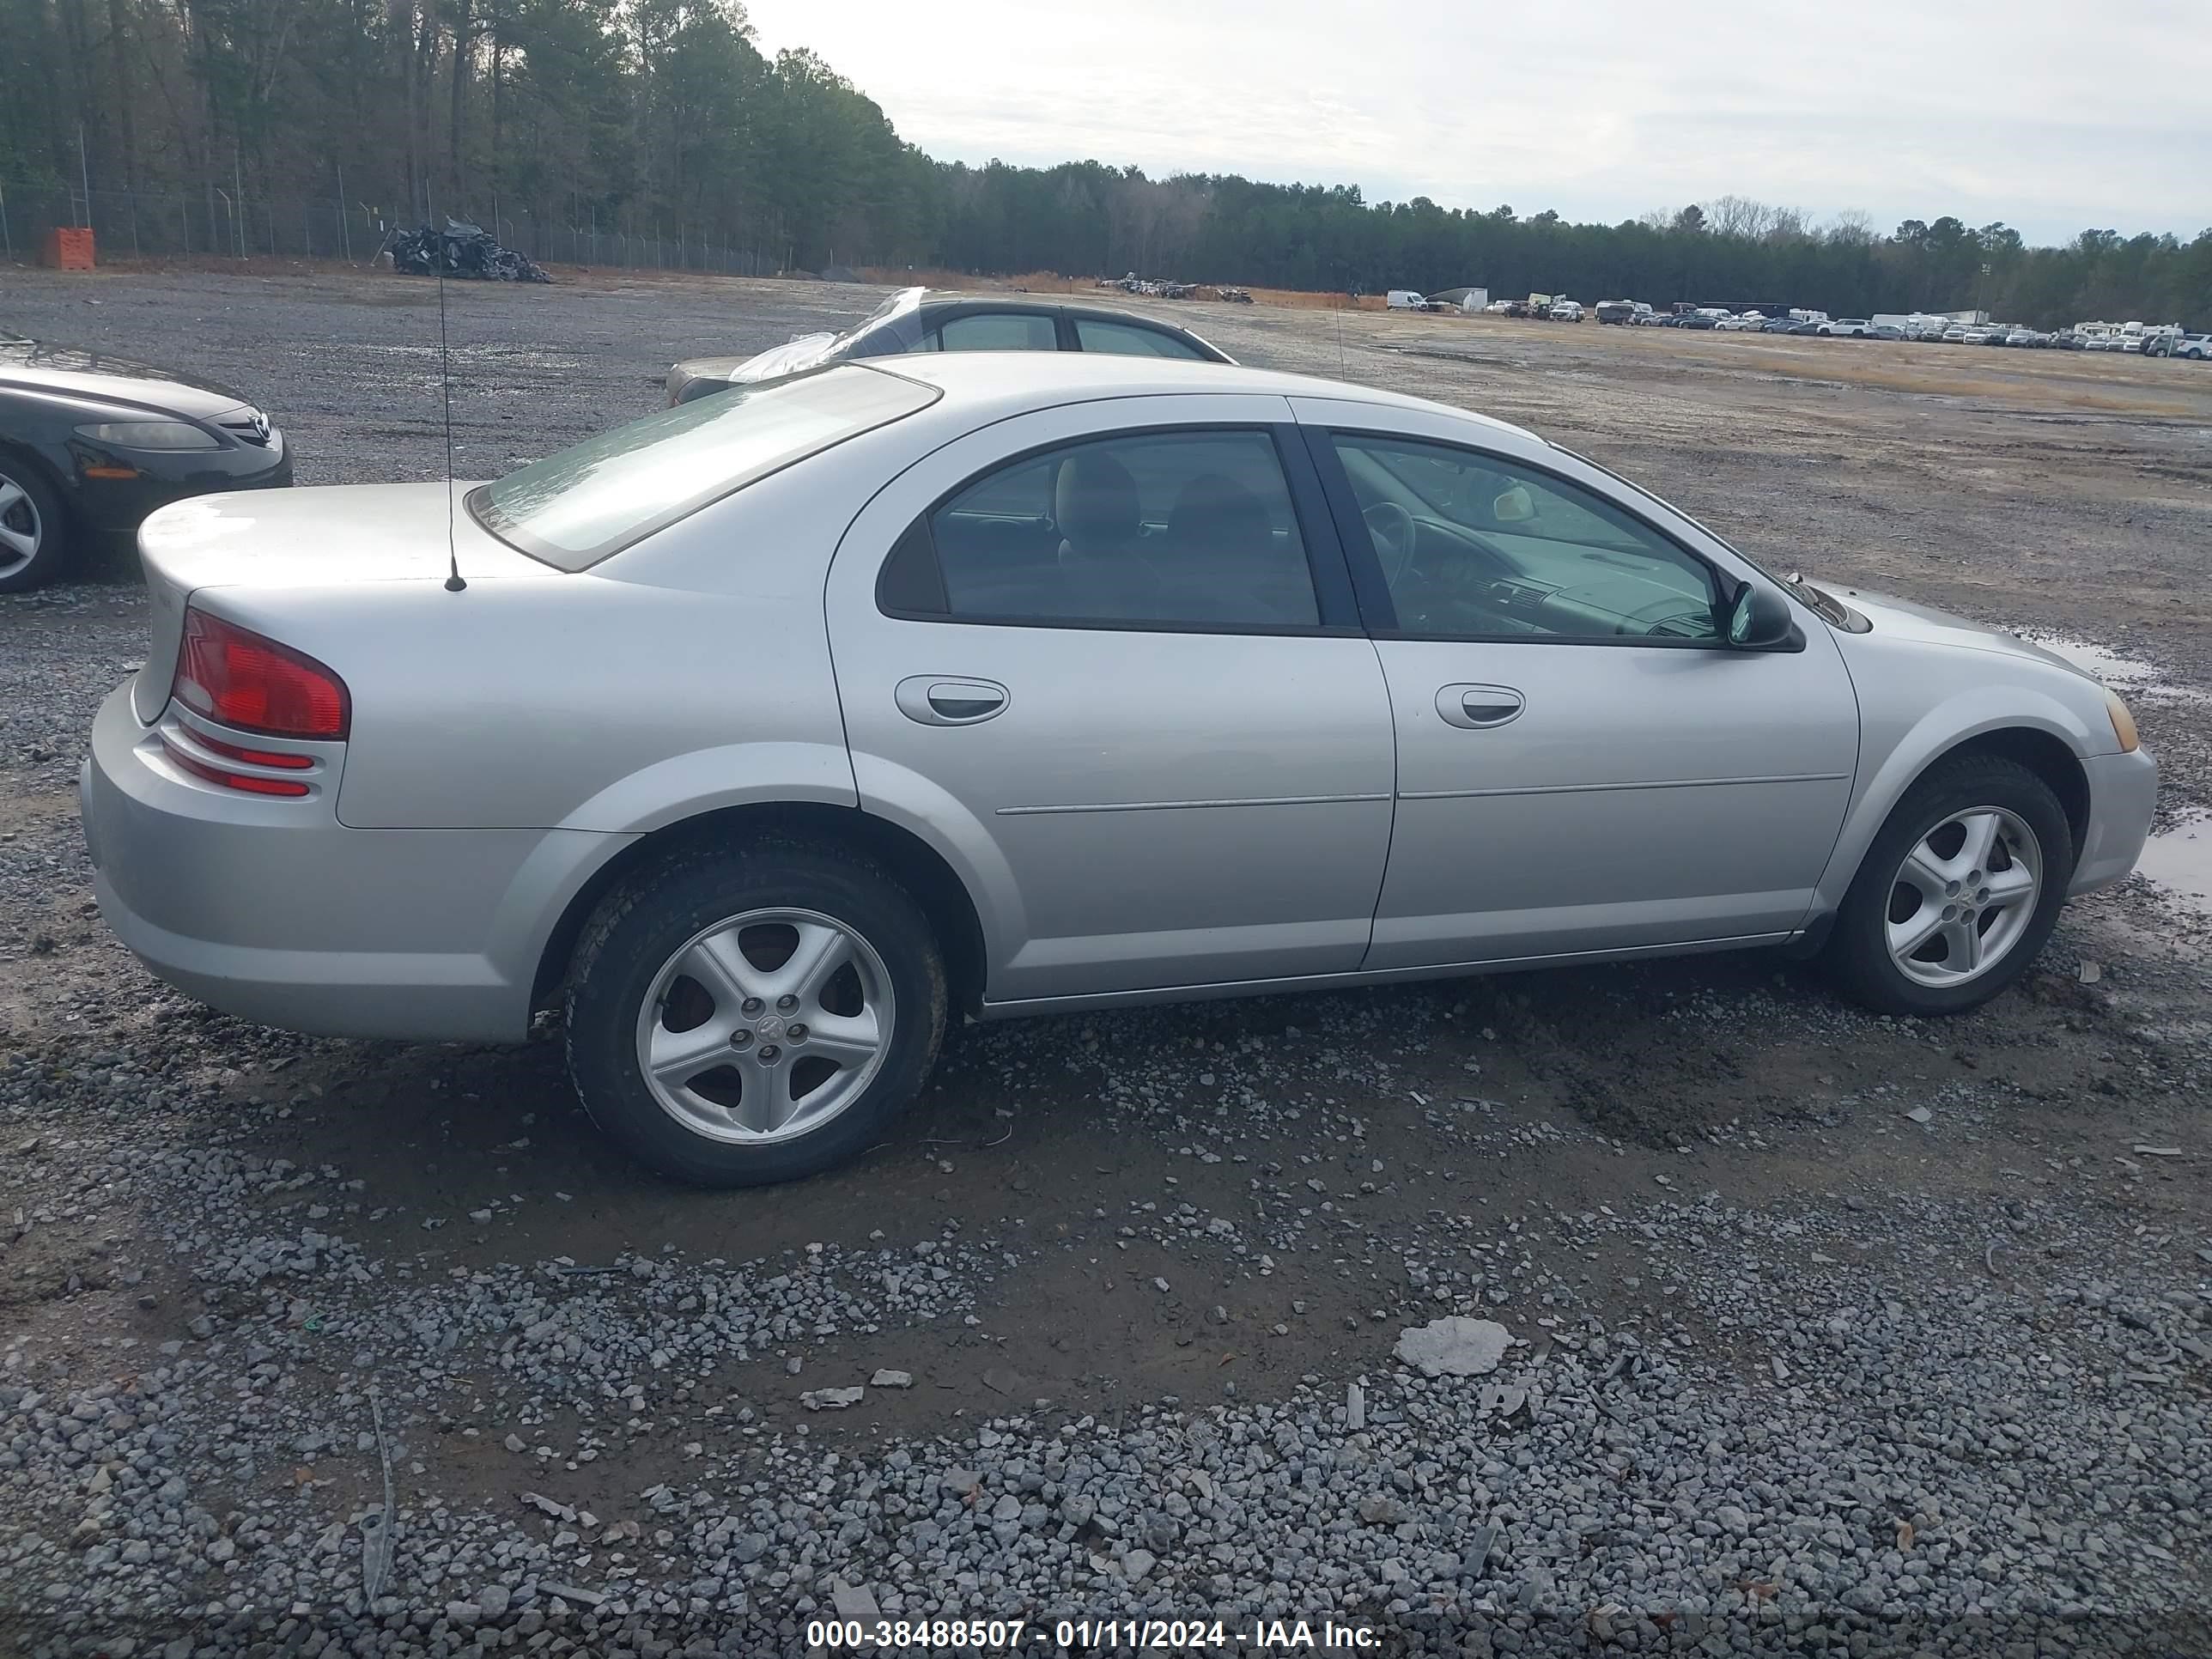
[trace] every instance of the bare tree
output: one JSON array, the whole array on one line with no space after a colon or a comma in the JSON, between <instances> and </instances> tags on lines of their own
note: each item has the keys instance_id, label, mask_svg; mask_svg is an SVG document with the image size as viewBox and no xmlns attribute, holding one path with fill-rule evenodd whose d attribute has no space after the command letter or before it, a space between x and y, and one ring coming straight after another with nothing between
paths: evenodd
<instances>
[{"instance_id":1,"label":"bare tree","mask_svg":"<svg viewBox=\"0 0 2212 1659\"><path fill-rule=\"evenodd\" d=\"M1825 233L1826 240L1841 246L1871 246L1876 239L1873 219L1864 210L1850 209L1838 212L1829 222Z\"/></svg>"},{"instance_id":2,"label":"bare tree","mask_svg":"<svg viewBox=\"0 0 2212 1659\"><path fill-rule=\"evenodd\" d=\"M1780 210L1752 198L1729 194L1715 198L1706 210L1705 221L1708 229L1717 236L1757 240L1767 235L1778 218Z\"/></svg>"}]
</instances>

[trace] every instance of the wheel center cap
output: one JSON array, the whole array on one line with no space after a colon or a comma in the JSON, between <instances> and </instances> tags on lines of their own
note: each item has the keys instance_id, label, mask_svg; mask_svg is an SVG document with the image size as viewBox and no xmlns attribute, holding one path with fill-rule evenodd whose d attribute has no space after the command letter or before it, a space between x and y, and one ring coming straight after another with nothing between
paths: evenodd
<instances>
[{"instance_id":1,"label":"wheel center cap","mask_svg":"<svg viewBox=\"0 0 2212 1659\"><path fill-rule=\"evenodd\" d=\"M787 1022L780 1015L769 1014L761 1018L755 1023L756 1036L763 1042L772 1042L781 1039Z\"/></svg>"}]
</instances>

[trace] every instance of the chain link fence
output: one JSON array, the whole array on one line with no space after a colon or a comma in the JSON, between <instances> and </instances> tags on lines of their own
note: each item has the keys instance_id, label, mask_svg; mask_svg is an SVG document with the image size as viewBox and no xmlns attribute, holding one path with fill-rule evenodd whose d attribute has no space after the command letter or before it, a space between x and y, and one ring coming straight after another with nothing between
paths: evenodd
<instances>
[{"instance_id":1,"label":"chain link fence","mask_svg":"<svg viewBox=\"0 0 2212 1659\"><path fill-rule=\"evenodd\" d=\"M250 198L210 180L198 191L94 190L0 179L0 258L9 263L33 261L49 229L89 226L101 257L108 260L179 257L338 259L365 264L375 257L391 230L418 228L422 221L332 197ZM538 263L747 276L773 276L781 268L774 255L685 226L640 228L629 223L603 223L588 210L581 225L522 210L508 213L495 200L483 217L455 212ZM426 222L442 228L446 215L435 210Z\"/></svg>"}]
</instances>

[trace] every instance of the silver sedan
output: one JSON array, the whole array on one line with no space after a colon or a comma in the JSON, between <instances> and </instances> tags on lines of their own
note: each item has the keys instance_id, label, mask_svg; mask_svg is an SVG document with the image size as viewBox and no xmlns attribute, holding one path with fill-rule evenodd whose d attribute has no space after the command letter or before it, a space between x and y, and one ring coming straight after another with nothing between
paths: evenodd
<instances>
[{"instance_id":1,"label":"silver sedan","mask_svg":"<svg viewBox=\"0 0 2212 1659\"><path fill-rule=\"evenodd\" d=\"M1209 363L1006 352L836 365L666 410L462 494L437 484L319 489L200 499L162 510L141 533L155 624L146 665L99 712L83 781L84 819L106 919L159 975L222 1009L274 1025L356 1036L516 1041L557 1007L580 1098L609 1135L672 1176L730 1186L802 1176L871 1146L925 1081L946 1021L1761 945L1822 956L1845 992L1876 1009L1929 1015L1975 1007L2025 972L2067 898L2124 877L2150 822L2156 770L2117 696L2012 635L1915 606L1775 578L1695 521L1587 459L1496 420L1382 392Z\"/></svg>"}]
</instances>

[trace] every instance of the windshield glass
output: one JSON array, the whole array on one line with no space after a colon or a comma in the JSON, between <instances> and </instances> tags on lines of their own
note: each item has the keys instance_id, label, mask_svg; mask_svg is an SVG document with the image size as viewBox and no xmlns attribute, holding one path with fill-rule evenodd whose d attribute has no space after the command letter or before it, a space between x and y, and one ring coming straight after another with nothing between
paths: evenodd
<instances>
[{"instance_id":1,"label":"windshield glass","mask_svg":"<svg viewBox=\"0 0 2212 1659\"><path fill-rule=\"evenodd\" d=\"M942 393L905 379L856 366L837 366L732 389L649 416L537 461L470 493L466 506L482 526L517 549L565 571L580 570L777 470L927 406Z\"/></svg>"}]
</instances>

